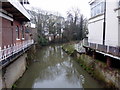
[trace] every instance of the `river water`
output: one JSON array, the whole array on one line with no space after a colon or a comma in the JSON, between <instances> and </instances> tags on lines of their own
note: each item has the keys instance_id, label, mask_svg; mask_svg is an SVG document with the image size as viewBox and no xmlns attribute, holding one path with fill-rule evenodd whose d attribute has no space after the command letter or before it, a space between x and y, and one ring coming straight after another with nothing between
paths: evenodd
<instances>
[{"instance_id":1,"label":"river water","mask_svg":"<svg viewBox=\"0 0 120 90\"><path fill-rule=\"evenodd\" d=\"M68 55L62 50L61 46L57 45L59 46L50 46L42 48L37 50L34 62L32 63L28 69L24 74L23 77L18 80L16 84L17 84L17 88L101 88L102 86L95 80L85 71L79 66L73 58Z\"/></svg>"}]
</instances>

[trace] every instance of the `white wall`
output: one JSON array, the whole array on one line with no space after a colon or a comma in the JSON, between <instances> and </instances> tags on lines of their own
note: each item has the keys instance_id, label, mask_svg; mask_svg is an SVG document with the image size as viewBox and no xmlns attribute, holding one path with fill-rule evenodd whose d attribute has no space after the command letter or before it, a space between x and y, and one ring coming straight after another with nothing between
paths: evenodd
<instances>
[{"instance_id":1,"label":"white wall","mask_svg":"<svg viewBox=\"0 0 120 90\"><path fill-rule=\"evenodd\" d=\"M115 46L115 47L118 46L118 20L117 15L118 17L118 11L115 11L116 8L118 8L118 4L117 0L112 1L114 0L109 0L109 3L108 1L106 7L107 7L106 11L107 9L106 14L106 42L105 40L106 44L105 42L106 45Z\"/></svg>"},{"instance_id":2,"label":"white wall","mask_svg":"<svg viewBox=\"0 0 120 90\"><path fill-rule=\"evenodd\" d=\"M113 0L115 1L111 0L107 0L107 4L106 9L107 7L106 12L106 30L105 35L106 33L105 38L105 44L107 45L117 47L115 46L120 46L120 38L119 40L120 36L120 25L118 21L119 21L118 18L118 13L120 13L120 10L115 11L116 8L117 10L118 6L118 0ZM103 16L99 16L94 18L90 20L89 21L88 29L89 29L88 41L92 43L102 44L103 40L103 20L101 19L104 19L104 14ZM119 28L118 26L119 24Z\"/></svg>"},{"instance_id":3,"label":"white wall","mask_svg":"<svg viewBox=\"0 0 120 90\"><path fill-rule=\"evenodd\" d=\"M89 20L88 28L89 30L88 38L88 42L100 44L102 44L103 40L103 16L103 15L96 18Z\"/></svg>"}]
</instances>

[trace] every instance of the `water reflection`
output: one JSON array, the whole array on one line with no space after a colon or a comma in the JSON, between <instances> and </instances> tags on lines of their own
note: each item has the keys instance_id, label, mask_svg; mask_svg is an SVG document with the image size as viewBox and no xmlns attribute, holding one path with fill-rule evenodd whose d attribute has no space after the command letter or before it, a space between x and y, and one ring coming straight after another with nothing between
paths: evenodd
<instances>
[{"instance_id":1,"label":"water reflection","mask_svg":"<svg viewBox=\"0 0 120 90\"><path fill-rule=\"evenodd\" d=\"M16 85L20 88L82 88L82 84L80 76L82 73L82 75L84 74L83 70L81 74L79 65L76 64L74 60L72 60L72 58L62 51L61 46L50 46L48 47L47 47L37 51L36 54L36 59L40 62L37 62L33 63L30 67L26 72L22 78L18 81L18 85Z\"/></svg>"},{"instance_id":2,"label":"water reflection","mask_svg":"<svg viewBox=\"0 0 120 90\"><path fill-rule=\"evenodd\" d=\"M43 65L39 65L40 69L41 68L39 72L40 72L38 77L34 80L34 85L33 83L32 88L48 88L46 87L51 88L82 88L82 86L79 80L78 81L78 76L76 75L78 75L76 71L73 67L73 63L71 63L71 59L66 54L64 55L62 50L60 46L57 46L53 47L51 46L47 48L41 53L45 53L43 57L41 58L39 54L38 54L37 58L38 57L41 62L39 63Z\"/></svg>"}]
</instances>

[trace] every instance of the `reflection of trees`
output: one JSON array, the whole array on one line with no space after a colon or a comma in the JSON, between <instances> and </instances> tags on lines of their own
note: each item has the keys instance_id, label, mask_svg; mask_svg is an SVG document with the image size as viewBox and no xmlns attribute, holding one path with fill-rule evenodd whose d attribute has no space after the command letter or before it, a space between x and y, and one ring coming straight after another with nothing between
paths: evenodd
<instances>
[{"instance_id":1,"label":"reflection of trees","mask_svg":"<svg viewBox=\"0 0 120 90\"><path fill-rule=\"evenodd\" d=\"M77 84L79 81L78 74L79 76L79 74L73 64L73 62L74 61L70 60L69 56L68 59L70 61L66 61L66 64L64 65L66 68L66 80L71 83L73 84ZM67 64L69 65L66 65Z\"/></svg>"},{"instance_id":2,"label":"reflection of trees","mask_svg":"<svg viewBox=\"0 0 120 90\"><path fill-rule=\"evenodd\" d=\"M45 56L49 56L41 63L44 65L44 69L41 70L43 71L41 75L40 73L40 77L37 81L40 79L41 81L46 80L53 80L64 72L66 75L66 77L65 75L67 81L74 84L75 83L79 83L76 81L79 81L78 78L76 69L73 67L73 64L70 57L67 56L62 59L61 57L61 53L63 53L63 52L60 47L55 46L57 47L51 47L52 49L51 53L49 53L50 54ZM47 52L49 51L50 52L50 50L51 49L44 51ZM52 54L53 53L55 54Z\"/></svg>"},{"instance_id":3,"label":"reflection of trees","mask_svg":"<svg viewBox=\"0 0 120 90\"><path fill-rule=\"evenodd\" d=\"M28 70L26 74L25 73L25 80L22 81L25 81L20 83L28 83L28 80L31 82L29 82L29 86L31 86L35 84L35 83L42 82L45 80L52 80L52 81L56 79L58 77L63 74L65 78L66 81L73 84L77 84L78 82L77 72L74 66L73 67L73 62L70 57L65 54L64 53L61 49L61 47L60 46L52 47L53 46L44 48L36 53L37 60L41 61L39 62L33 63L29 69ZM28 79L27 81L26 78Z\"/></svg>"},{"instance_id":4,"label":"reflection of trees","mask_svg":"<svg viewBox=\"0 0 120 90\"><path fill-rule=\"evenodd\" d=\"M51 47L49 48L48 48L45 50L44 51L42 50L43 51L42 54L38 56L38 57L40 61L40 67L41 69L40 70L39 77L37 81L40 80L40 81L45 80L49 80L47 79L52 80L54 79L62 73L62 70L60 66L63 65L61 63L65 60L61 59L61 53L60 55L61 52L60 47ZM42 55L43 55L42 59L41 56Z\"/></svg>"}]
</instances>

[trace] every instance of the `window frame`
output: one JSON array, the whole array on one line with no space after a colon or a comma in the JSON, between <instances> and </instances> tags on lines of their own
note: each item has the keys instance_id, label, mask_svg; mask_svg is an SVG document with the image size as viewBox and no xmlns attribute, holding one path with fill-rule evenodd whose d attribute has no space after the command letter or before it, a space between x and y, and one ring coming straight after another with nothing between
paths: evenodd
<instances>
[{"instance_id":1,"label":"window frame","mask_svg":"<svg viewBox=\"0 0 120 90\"><path fill-rule=\"evenodd\" d=\"M24 40L25 36L24 26L21 26L22 36L22 40Z\"/></svg>"},{"instance_id":2,"label":"window frame","mask_svg":"<svg viewBox=\"0 0 120 90\"><path fill-rule=\"evenodd\" d=\"M105 7L104 6L105 2L103 1L99 1L101 2L95 2L95 4L91 5L91 18L96 16L99 15L104 14L104 9ZM99 11L98 12L98 10L99 10Z\"/></svg>"},{"instance_id":3,"label":"window frame","mask_svg":"<svg viewBox=\"0 0 120 90\"><path fill-rule=\"evenodd\" d=\"M16 29L16 40L20 40L20 36L19 31L20 33L19 28L19 26L17 24Z\"/></svg>"}]
</instances>

